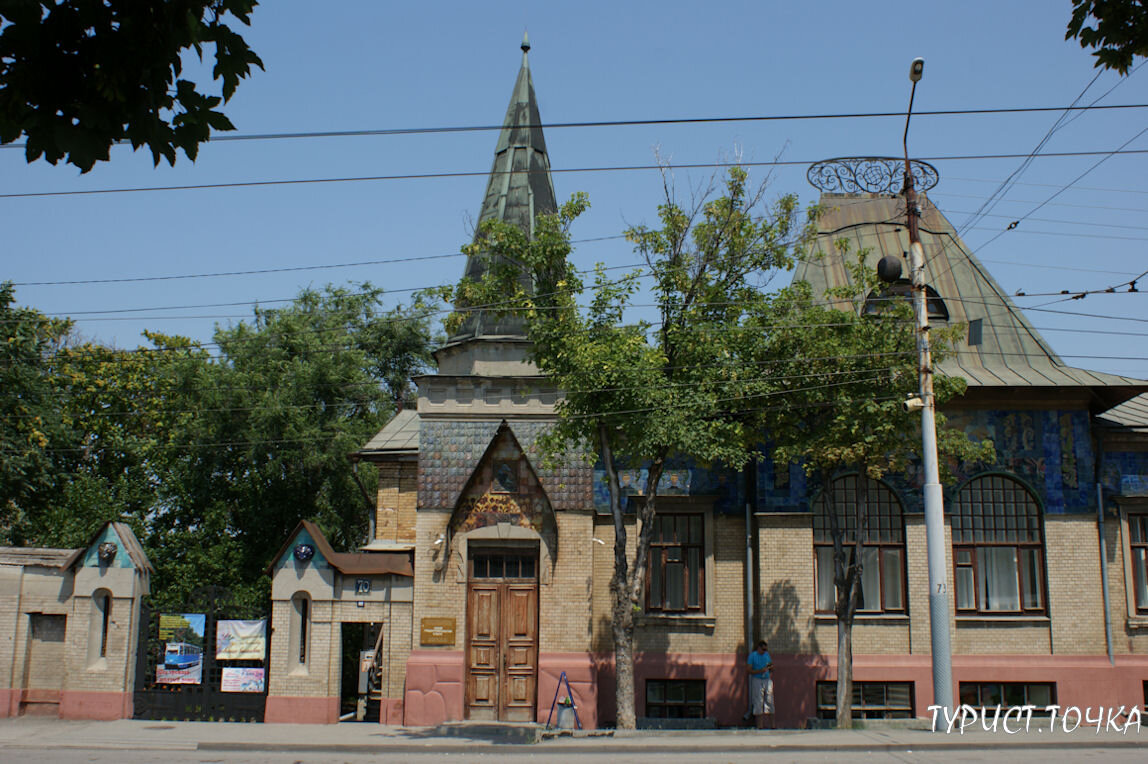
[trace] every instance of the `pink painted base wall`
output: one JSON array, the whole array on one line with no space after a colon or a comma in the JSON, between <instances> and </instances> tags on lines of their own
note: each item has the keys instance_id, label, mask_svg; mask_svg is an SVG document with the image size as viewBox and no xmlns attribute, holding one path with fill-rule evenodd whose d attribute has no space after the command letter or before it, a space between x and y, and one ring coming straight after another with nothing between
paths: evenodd
<instances>
[{"instance_id":1,"label":"pink painted base wall","mask_svg":"<svg viewBox=\"0 0 1148 764\"><path fill-rule=\"evenodd\" d=\"M20 689L0 689L0 717L4 718L18 716L19 709Z\"/></svg>"},{"instance_id":2,"label":"pink painted base wall","mask_svg":"<svg viewBox=\"0 0 1148 764\"><path fill-rule=\"evenodd\" d=\"M338 724L339 708L339 699L326 697L299 697L269 696L266 701L264 719L268 723L327 724Z\"/></svg>"},{"instance_id":3,"label":"pink painted base wall","mask_svg":"<svg viewBox=\"0 0 1148 764\"><path fill-rule=\"evenodd\" d=\"M101 720L130 719L133 715L133 699L131 693L119 692L82 692L64 690L60 696L59 715L60 719L85 720Z\"/></svg>"},{"instance_id":4,"label":"pink painted base wall","mask_svg":"<svg viewBox=\"0 0 1148 764\"><path fill-rule=\"evenodd\" d=\"M1144 681L1148 681L1148 656L1119 656L1112 667L1105 656L953 656L955 692L963 682L1054 682L1060 706L1114 707L1144 704ZM741 724L748 700L744 658L729 654L641 654L635 659L637 715L644 716L646 679L704 679L706 683L706 713L722 727ZM544 653L539 656L537 718L540 723L547 723L562 671L566 671L582 728L589 729L615 724L615 680L612 654ZM465 673L462 652L422 651L413 652L408 667L403 723L409 726L426 726L463 719ZM786 728L802 728L816 713L816 682L836 680L836 655L774 655L776 725ZM927 708L933 703L931 658L927 655L854 655L854 680L913 682L917 717L932 718Z\"/></svg>"},{"instance_id":5,"label":"pink painted base wall","mask_svg":"<svg viewBox=\"0 0 1148 764\"><path fill-rule=\"evenodd\" d=\"M599 723L599 705L597 688L600 684L599 673L601 662L588 653L545 653L539 656L537 722L545 724L549 721L552 725L556 723L557 707L551 710L559 696L565 696L567 689L564 684L560 686L561 674L565 672L574 701L578 719L584 729L595 729Z\"/></svg>"},{"instance_id":6,"label":"pink painted base wall","mask_svg":"<svg viewBox=\"0 0 1148 764\"><path fill-rule=\"evenodd\" d=\"M380 717L379 721L381 724L401 726L404 722L404 708L402 699L382 698L380 708Z\"/></svg>"},{"instance_id":7,"label":"pink painted base wall","mask_svg":"<svg viewBox=\"0 0 1148 764\"><path fill-rule=\"evenodd\" d=\"M960 682L1053 682L1056 686L1056 703L1063 707L1104 708L1145 704L1144 682L1148 680L1148 656L1135 655L1117 656L1113 667L1105 656L959 655L952 657L954 703L959 703ZM836 655L806 656L774 655L775 698L778 726L799 727L816 714L816 681L837 681ZM853 675L854 681L905 681L914 683L915 714L921 718L932 718L928 707L934 703L931 656L854 655Z\"/></svg>"},{"instance_id":8,"label":"pink painted base wall","mask_svg":"<svg viewBox=\"0 0 1148 764\"><path fill-rule=\"evenodd\" d=\"M413 650L407 660L406 683L403 701L404 725L409 726L431 726L447 721L463 720L464 688L465 673L463 662L464 655L463 651Z\"/></svg>"}]
</instances>

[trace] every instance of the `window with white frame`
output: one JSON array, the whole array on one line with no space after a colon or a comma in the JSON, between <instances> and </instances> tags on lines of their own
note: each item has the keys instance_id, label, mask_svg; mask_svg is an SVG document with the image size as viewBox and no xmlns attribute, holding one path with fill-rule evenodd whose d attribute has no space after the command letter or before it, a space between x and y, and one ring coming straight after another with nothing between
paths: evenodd
<instances>
[{"instance_id":1,"label":"window with white frame","mask_svg":"<svg viewBox=\"0 0 1148 764\"><path fill-rule=\"evenodd\" d=\"M1046 613L1042 518L1036 499L1021 482L1008 476L994 474L973 478L959 490L951 515L954 573L957 612L1039 614Z\"/></svg>"},{"instance_id":2,"label":"window with white frame","mask_svg":"<svg viewBox=\"0 0 1148 764\"><path fill-rule=\"evenodd\" d=\"M904 523L902 504L892 490L880 480L863 479L858 475L845 475L834 480L829 490L823 491L813 503L813 521L816 574L816 611L828 613L834 611L836 599L833 532L835 525L841 533L845 552L852 561L853 546L857 537L857 503L864 500L862 545L861 600L860 611L902 613L906 612Z\"/></svg>"}]
</instances>

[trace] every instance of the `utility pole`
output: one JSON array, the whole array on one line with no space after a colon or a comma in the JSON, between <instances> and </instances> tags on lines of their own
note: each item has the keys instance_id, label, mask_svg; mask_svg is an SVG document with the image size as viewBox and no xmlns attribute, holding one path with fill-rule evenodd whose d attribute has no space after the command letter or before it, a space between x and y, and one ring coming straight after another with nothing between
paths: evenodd
<instances>
[{"instance_id":1,"label":"utility pole","mask_svg":"<svg viewBox=\"0 0 1148 764\"><path fill-rule=\"evenodd\" d=\"M910 244L909 261L912 285L912 300L916 318L919 367L919 397L906 402L907 410L920 409L922 417L922 457L925 475L924 502L927 548L934 704L943 707L951 715L954 704L949 617L950 611L948 591L943 511L943 495L940 483L936 440L935 407L924 269L925 261L918 228L920 212L907 150L907 137L916 85L923 73L924 59L918 58L912 62L910 74L912 86L903 139L904 153L904 188Z\"/></svg>"}]
</instances>

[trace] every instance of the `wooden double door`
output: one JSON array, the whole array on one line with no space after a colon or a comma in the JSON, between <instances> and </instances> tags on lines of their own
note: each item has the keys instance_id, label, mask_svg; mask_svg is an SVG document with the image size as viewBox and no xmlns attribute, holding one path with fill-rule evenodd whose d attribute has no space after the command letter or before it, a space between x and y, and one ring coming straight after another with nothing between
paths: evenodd
<instances>
[{"instance_id":1,"label":"wooden double door","mask_svg":"<svg viewBox=\"0 0 1148 764\"><path fill-rule=\"evenodd\" d=\"M485 551L472 552L468 564L466 709L468 719L534 722L536 718L538 640L538 586L536 553Z\"/></svg>"}]
</instances>

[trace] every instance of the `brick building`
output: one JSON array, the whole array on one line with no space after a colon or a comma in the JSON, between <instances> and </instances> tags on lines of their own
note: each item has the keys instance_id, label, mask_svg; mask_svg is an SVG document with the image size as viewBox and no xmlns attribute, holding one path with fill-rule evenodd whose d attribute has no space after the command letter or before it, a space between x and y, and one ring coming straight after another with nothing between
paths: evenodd
<instances>
[{"instance_id":1,"label":"brick building","mask_svg":"<svg viewBox=\"0 0 1148 764\"><path fill-rule=\"evenodd\" d=\"M613 533L600 474L577 454L560 466L544 465L536 445L559 396L528 360L528 343L522 323L475 311L436 353L438 373L417 378L418 399L353 456L380 470L373 542L353 556L335 553L308 523L299 527L273 565L273 633L267 720L334 721L338 714L338 624L347 620L371 622L381 721L415 726L462 719L547 720L562 672L568 677L584 727L613 723L612 645L609 626ZM962 702L1115 706L1146 703L1148 675L1148 382L1070 368L1054 353L960 240L945 217L925 200L922 226L932 322L968 324L968 337L942 371L967 378L969 391L945 411L954 424L997 444L997 464L969 471L945 491L954 683ZM699 716L736 724L745 708L744 656L755 638L766 637L775 658L779 724L792 727L833 709L836 627L825 555L826 513L868 491L871 518L863 604L853 636L857 712L867 716L924 716L932 695L925 539L920 476L915 471L861 487L855 475L841 474L829 486L812 485L798 466L774 464L768 456L748 474L728 474L682 463L666 469L659 501L660 546L650 572L652 583L681 575L682 589L654 584L636 633L638 716ZM557 208L525 45L478 222L498 218L531 230L535 216ZM846 235L875 259L907 250L903 201L890 195L826 194L819 245L826 258L804 264L798 274L819 292L849 277L833 242ZM622 474L624 483L642 486L642 470ZM480 276L483 261L470 258L465 274Z\"/></svg>"},{"instance_id":2,"label":"brick building","mask_svg":"<svg viewBox=\"0 0 1148 764\"><path fill-rule=\"evenodd\" d=\"M0 716L49 715L73 719L115 719L131 716L142 596L147 595L152 566L129 526L114 522L103 525L85 547L77 549L0 548L0 712Z\"/></svg>"}]
</instances>

